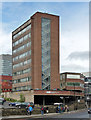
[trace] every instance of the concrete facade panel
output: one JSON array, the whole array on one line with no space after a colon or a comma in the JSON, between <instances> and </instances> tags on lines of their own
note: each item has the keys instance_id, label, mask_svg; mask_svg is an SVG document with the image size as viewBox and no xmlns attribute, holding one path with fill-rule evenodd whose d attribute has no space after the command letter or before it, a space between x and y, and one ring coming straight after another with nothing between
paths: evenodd
<instances>
[{"instance_id":1,"label":"concrete facade panel","mask_svg":"<svg viewBox=\"0 0 91 120\"><path fill-rule=\"evenodd\" d=\"M31 76L31 74L30 73L26 73L26 74L19 75L17 76L13 76L13 80L17 80L20 79Z\"/></svg>"},{"instance_id":2,"label":"concrete facade panel","mask_svg":"<svg viewBox=\"0 0 91 120\"><path fill-rule=\"evenodd\" d=\"M13 84L13 87L17 87L24 86L31 85L31 81L27 81L29 82L25 82L17 83Z\"/></svg>"}]
</instances>

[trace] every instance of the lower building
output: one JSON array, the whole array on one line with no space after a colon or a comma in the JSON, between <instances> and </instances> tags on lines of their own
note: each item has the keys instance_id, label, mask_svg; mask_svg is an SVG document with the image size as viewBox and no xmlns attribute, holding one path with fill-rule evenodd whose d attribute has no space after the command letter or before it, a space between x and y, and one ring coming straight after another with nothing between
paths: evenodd
<instances>
[{"instance_id":1,"label":"lower building","mask_svg":"<svg viewBox=\"0 0 91 120\"><path fill-rule=\"evenodd\" d=\"M81 93L81 92L84 93L84 80L85 78L83 74L79 73L78 73L64 72L66 73L61 73L60 76L60 86L62 90L71 91L73 91Z\"/></svg>"},{"instance_id":2,"label":"lower building","mask_svg":"<svg viewBox=\"0 0 91 120\"><path fill-rule=\"evenodd\" d=\"M12 76L8 76L2 75L0 77L0 87L2 92L11 92L12 90Z\"/></svg>"},{"instance_id":3,"label":"lower building","mask_svg":"<svg viewBox=\"0 0 91 120\"><path fill-rule=\"evenodd\" d=\"M7 95L9 96L6 97L11 97L15 99L19 99L18 100L20 99L20 94L23 94L25 97L25 101L28 102L34 102L34 104L52 104L58 102L62 102L62 103L66 104L78 99L84 98L84 75L80 73L69 73L68 72L60 74L60 89L58 88L47 90L38 89L26 90L24 92L24 90L13 92Z\"/></svg>"},{"instance_id":4,"label":"lower building","mask_svg":"<svg viewBox=\"0 0 91 120\"><path fill-rule=\"evenodd\" d=\"M6 94L3 94L9 98L17 99L18 101L20 98L20 96L22 93L25 98L25 102L33 102L34 104L38 104L43 105L41 104L46 105L50 105L54 103L58 103L61 102L65 104L69 103L73 101L74 103L74 91L59 90L26 90L24 91L10 92ZM75 92L75 98L80 98L78 99L83 98L84 98L84 93L80 93L79 95L79 92Z\"/></svg>"},{"instance_id":5,"label":"lower building","mask_svg":"<svg viewBox=\"0 0 91 120\"><path fill-rule=\"evenodd\" d=\"M10 92L12 89L12 55L6 54L1 54L0 57L0 93L3 92Z\"/></svg>"}]
</instances>

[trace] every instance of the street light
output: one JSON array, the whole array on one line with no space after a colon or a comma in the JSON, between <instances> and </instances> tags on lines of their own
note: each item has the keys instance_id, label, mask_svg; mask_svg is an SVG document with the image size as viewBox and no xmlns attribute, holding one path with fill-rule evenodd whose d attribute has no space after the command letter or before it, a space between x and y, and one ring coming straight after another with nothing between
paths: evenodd
<instances>
[{"instance_id":1,"label":"street light","mask_svg":"<svg viewBox=\"0 0 91 120\"><path fill-rule=\"evenodd\" d=\"M88 82L88 106L90 107L91 98L90 97L90 87L91 83Z\"/></svg>"},{"instance_id":2,"label":"street light","mask_svg":"<svg viewBox=\"0 0 91 120\"><path fill-rule=\"evenodd\" d=\"M73 83L74 87L74 111L75 109L75 83Z\"/></svg>"}]
</instances>

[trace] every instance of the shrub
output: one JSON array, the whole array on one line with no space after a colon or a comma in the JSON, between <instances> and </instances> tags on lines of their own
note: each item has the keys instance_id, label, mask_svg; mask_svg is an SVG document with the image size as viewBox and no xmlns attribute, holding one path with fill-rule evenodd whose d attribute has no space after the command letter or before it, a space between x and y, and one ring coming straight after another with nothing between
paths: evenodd
<instances>
[{"instance_id":1,"label":"shrub","mask_svg":"<svg viewBox=\"0 0 91 120\"><path fill-rule=\"evenodd\" d=\"M20 100L18 101L22 102L25 102L25 98L23 94L20 94Z\"/></svg>"},{"instance_id":2,"label":"shrub","mask_svg":"<svg viewBox=\"0 0 91 120\"><path fill-rule=\"evenodd\" d=\"M5 98L6 101L15 102L17 102L17 100L12 98Z\"/></svg>"}]
</instances>

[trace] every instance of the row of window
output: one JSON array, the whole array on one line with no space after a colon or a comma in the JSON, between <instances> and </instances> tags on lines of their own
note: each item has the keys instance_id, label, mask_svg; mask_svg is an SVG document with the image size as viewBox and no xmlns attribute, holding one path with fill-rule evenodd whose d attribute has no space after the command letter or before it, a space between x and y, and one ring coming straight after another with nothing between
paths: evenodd
<instances>
[{"instance_id":1,"label":"row of window","mask_svg":"<svg viewBox=\"0 0 91 120\"><path fill-rule=\"evenodd\" d=\"M29 25L25 28L19 32L15 35L13 37L14 40L16 38L28 30L31 29L31 24Z\"/></svg>"},{"instance_id":2,"label":"row of window","mask_svg":"<svg viewBox=\"0 0 91 120\"><path fill-rule=\"evenodd\" d=\"M8 65L6 64L11 65L12 65L12 58L10 62L4 61L6 62L1 62L0 60L0 63L3 65Z\"/></svg>"},{"instance_id":3,"label":"row of window","mask_svg":"<svg viewBox=\"0 0 91 120\"><path fill-rule=\"evenodd\" d=\"M73 87L77 86L84 87L84 84L82 84L78 82L72 83L74 82L69 82L68 81L67 86L75 86Z\"/></svg>"},{"instance_id":4,"label":"row of window","mask_svg":"<svg viewBox=\"0 0 91 120\"><path fill-rule=\"evenodd\" d=\"M1 71L2 73L0 75L3 75L12 76L12 74L6 74L6 73Z\"/></svg>"},{"instance_id":5,"label":"row of window","mask_svg":"<svg viewBox=\"0 0 91 120\"><path fill-rule=\"evenodd\" d=\"M12 80L2 80L2 82L8 82L12 83Z\"/></svg>"},{"instance_id":6,"label":"row of window","mask_svg":"<svg viewBox=\"0 0 91 120\"><path fill-rule=\"evenodd\" d=\"M28 51L20 55L13 58L13 62L17 60L27 56L30 55L31 55L31 51L32 50Z\"/></svg>"},{"instance_id":7,"label":"row of window","mask_svg":"<svg viewBox=\"0 0 91 120\"><path fill-rule=\"evenodd\" d=\"M2 89L2 91L11 91L13 89Z\"/></svg>"},{"instance_id":8,"label":"row of window","mask_svg":"<svg viewBox=\"0 0 91 120\"><path fill-rule=\"evenodd\" d=\"M26 69L16 72L13 73L13 76L21 75L22 74L29 73L31 69L32 68L27 68L29 69Z\"/></svg>"},{"instance_id":9,"label":"row of window","mask_svg":"<svg viewBox=\"0 0 91 120\"><path fill-rule=\"evenodd\" d=\"M68 81L67 86L80 86L80 83L75 83L69 82Z\"/></svg>"},{"instance_id":10,"label":"row of window","mask_svg":"<svg viewBox=\"0 0 91 120\"><path fill-rule=\"evenodd\" d=\"M15 80L13 80L13 83L18 83L31 81L31 77L26 77L21 79Z\"/></svg>"},{"instance_id":11,"label":"row of window","mask_svg":"<svg viewBox=\"0 0 91 120\"><path fill-rule=\"evenodd\" d=\"M72 79L80 79L80 75L77 75L67 74L67 78Z\"/></svg>"},{"instance_id":12,"label":"row of window","mask_svg":"<svg viewBox=\"0 0 91 120\"><path fill-rule=\"evenodd\" d=\"M9 60L0 60L2 63L11 63L11 60L7 61Z\"/></svg>"},{"instance_id":13,"label":"row of window","mask_svg":"<svg viewBox=\"0 0 91 120\"><path fill-rule=\"evenodd\" d=\"M29 46L31 46L31 42L27 42L29 43L22 45L24 46L21 46L13 51L13 54L18 52L24 49Z\"/></svg>"},{"instance_id":14,"label":"row of window","mask_svg":"<svg viewBox=\"0 0 91 120\"><path fill-rule=\"evenodd\" d=\"M24 36L17 41L13 43L13 47L17 45L22 42L23 42L29 38L31 38L31 33L28 33L28 34Z\"/></svg>"},{"instance_id":15,"label":"row of window","mask_svg":"<svg viewBox=\"0 0 91 120\"><path fill-rule=\"evenodd\" d=\"M13 69L18 67L23 66L30 63L31 65L31 59L27 60L23 62L13 65Z\"/></svg>"},{"instance_id":16,"label":"row of window","mask_svg":"<svg viewBox=\"0 0 91 120\"><path fill-rule=\"evenodd\" d=\"M31 88L31 86L29 85L27 86L18 87L11 89L14 91L19 91L26 90L30 90Z\"/></svg>"},{"instance_id":17,"label":"row of window","mask_svg":"<svg viewBox=\"0 0 91 120\"><path fill-rule=\"evenodd\" d=\"M67 79L79 79L84 81L84 78L80 78L80 75L67 74ZM61 74L63 75L60 75L60 80L61 80L65 79L66 75L65 74Z\"/></svg>"}]
</instances>

